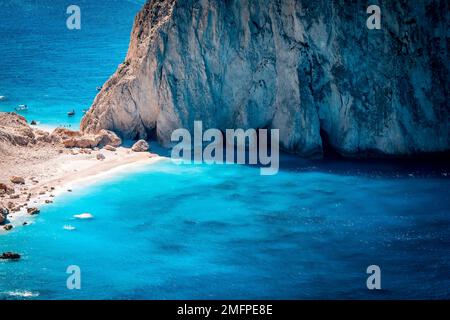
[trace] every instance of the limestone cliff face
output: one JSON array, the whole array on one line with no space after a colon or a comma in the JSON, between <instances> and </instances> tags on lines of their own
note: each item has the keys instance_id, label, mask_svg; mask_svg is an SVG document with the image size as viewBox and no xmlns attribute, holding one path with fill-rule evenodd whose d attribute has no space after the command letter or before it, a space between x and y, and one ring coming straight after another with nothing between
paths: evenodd
<instances>
[{"instance_id":1,"label":"limestone cliff face","mask_svg":"<svg viewBox=\"0 0 450 320\"><path fill-rule=\"evenodd\" d=\"M82 130L92 132L102 129L112 130L127 138L147 138L154 135L165 145L169 145L171 132L177 128L192 128L194 120L202 120L204 127L225 128L280 128L281 148L308 157L322 156L324 144L345 156L388 155L406 155L449 150L449 113L448 96L450 8L448 0L410 1L370 1L381 6L381 30L369 30L366 26L368 1L318 0L153 0L148 2L136 17L126 60L102 89L81 124Z\"/></svg>"}]
</instances>

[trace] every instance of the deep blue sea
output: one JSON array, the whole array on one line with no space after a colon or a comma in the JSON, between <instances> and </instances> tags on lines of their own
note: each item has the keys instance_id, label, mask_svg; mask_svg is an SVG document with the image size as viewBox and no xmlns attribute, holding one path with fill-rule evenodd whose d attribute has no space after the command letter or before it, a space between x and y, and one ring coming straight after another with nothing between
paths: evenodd
<instances>
[{"instance_id":1,"label":"deep blue sea","mask_svg":"<svg viewBox=\"0 0 450 320\"><path fill-rule=\"evenodd\" d=\"M84 109L89 109L97 92L96 88L104 83L124 60L127 50L134 17L145 2L144 0L79 0L75 1L63 0L0 0L0 96L6 96L6 101L0 101L0 111L13 111L19 105L24 104L28 106L28 111L21 113L29 120L36 120L39 124L52 126L63 125L78 127ZM69 30L66 25L66 21L69 16L66 11L71 4L77 4L81 10L81 30ZM74 109L76 113L74 117L68 117L67 112Z\"/></svg>"},{"instance_id":2,"label":"deep blue sea","mask_svg":"<svg viewBox=\"0 0 450 320\"><path fill-rule=\"evenodd\" d=\"M40 215L29 219L30 225L16 228L0 237L0 252L11 251L22 253L22 260L15 262L0 261L0 299L314 299L450 298L450 188L448 167L397 162L303 161L293 156L282 155L280 172L273 176L260 176L259 168L236 165L177 165L168 160L155 165L139 167L88 187L81 187L58 197L54 204L43 207ZM67 1L10 1L0 0L0 94L8 98L0 104L0 111L10 111L19 104L27 104L29 109L25 115L47 125L78 125L82 109L89 107L99 86L110 76L126 54L133 18L143 1L76 1L82 11L82 30L70 31L65 28ZM381 290L368 290L366 269L370 264L381 267ZM81 268L81 290L68 290L66 269L71 264ZM94 219L79 220L74 215L90 212ZM66 111L75 108L77 117L67 118Z\"/></svg>"}]
</instances>

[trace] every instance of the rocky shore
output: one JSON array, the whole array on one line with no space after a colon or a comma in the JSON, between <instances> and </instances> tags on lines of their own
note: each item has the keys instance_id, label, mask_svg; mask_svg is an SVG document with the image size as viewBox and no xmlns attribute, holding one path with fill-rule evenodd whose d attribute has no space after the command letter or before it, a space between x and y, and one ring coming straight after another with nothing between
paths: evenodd
<instances>
[{"instance_id":1,"label":"rocky shore","mask_svg":"<svg viewBox=\"0 0 450 320\"><path fill-rule=\"evenodd\" d=\"M57 193L63 191L70 191L67 186L79 180L91 178L121 166L138 162L152 161L159 158L156 154L149 153L144 141L139 141L135 144L134 149L121 147L122 141L117 135L110 131L104 130L95 134L87 134L62 128L57 128L51 132L30 126L25 118L15 113L0 113L0 233L9 231L18 225L28 224L27 218L40 213L39 206L52 203Z\"/></svg>"}]
</instances>

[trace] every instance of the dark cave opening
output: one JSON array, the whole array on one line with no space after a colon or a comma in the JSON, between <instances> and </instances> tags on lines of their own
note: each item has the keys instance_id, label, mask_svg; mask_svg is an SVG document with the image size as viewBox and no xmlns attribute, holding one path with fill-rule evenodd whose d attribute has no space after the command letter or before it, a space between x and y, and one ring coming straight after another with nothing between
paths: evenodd
<instances>
[{"instance_id":1,"label":"dark cave opening","mask_svg":"<svg viewBox=\"0 0 450 320\"><path fill-rule=\"evenodd\" d=\"M329 136L327 132L321 128L320 133L322 144L323 159L341 159L342 157L340 153L332 146Z\"/></svg>"}]
</instances>

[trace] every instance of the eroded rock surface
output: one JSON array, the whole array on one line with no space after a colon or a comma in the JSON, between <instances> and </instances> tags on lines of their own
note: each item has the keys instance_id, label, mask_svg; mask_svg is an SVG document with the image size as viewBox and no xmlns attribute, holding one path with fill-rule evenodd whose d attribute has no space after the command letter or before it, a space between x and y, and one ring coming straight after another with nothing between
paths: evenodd
<instances>
[{"instance_id":1,"label":"eroded rock surface","mask_svg":"<svg viewBox=\"0 0 450 320\"><path fill-rule=\"evenodd\" d=\"M149 144L144 140L139 140L131 147L132 151L137 152L144 152L148 151L149 147Z\"/></svg>"},{"instance_id":2,"label":"eroded rock surface","mask_svg":"<svg viewBox=\"0 0 450 320\"><path fill-rule=\"evenodd\" d=\"M103 129L115 131L125 138L142 139L155 136L165 145L169 145L172 131L180 127L192 129L194 120L202 120L205 128L280 128L281 148L308 157L321 157L324 145L345 156L409 155L449 150L449 118L448 93L450 9L448 1L376 1L370 4L380 4L382 12L382 30L369 30L366 26L368 2L329 0L257 0L253 1L189 0L148 1L136 18L126 60L102 89L89 112L84 117L81 127L85 132L96 133Z\"/></svg>"}]
</instances>

